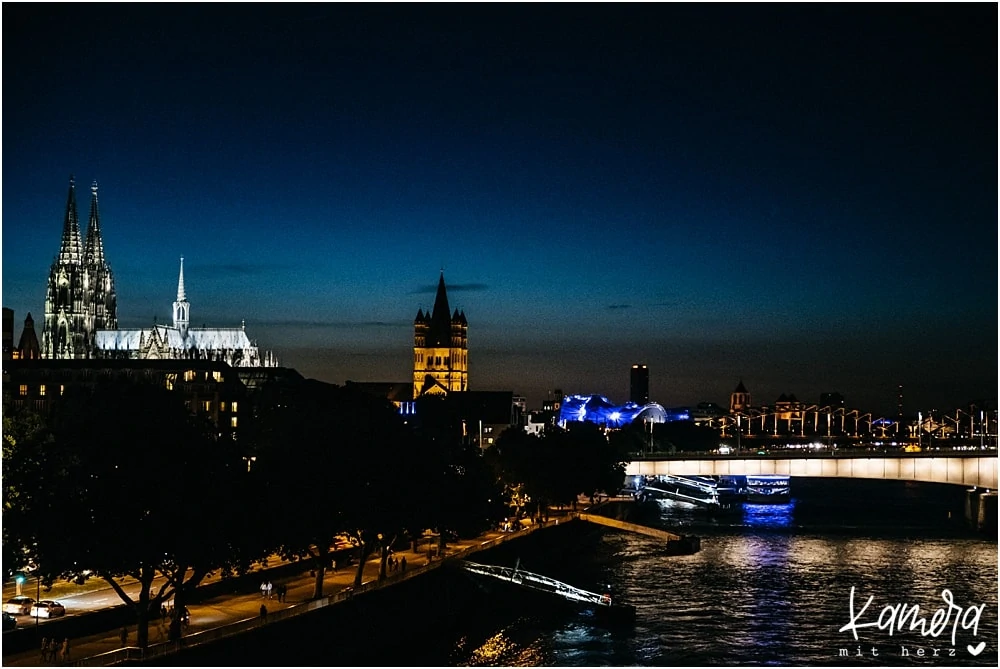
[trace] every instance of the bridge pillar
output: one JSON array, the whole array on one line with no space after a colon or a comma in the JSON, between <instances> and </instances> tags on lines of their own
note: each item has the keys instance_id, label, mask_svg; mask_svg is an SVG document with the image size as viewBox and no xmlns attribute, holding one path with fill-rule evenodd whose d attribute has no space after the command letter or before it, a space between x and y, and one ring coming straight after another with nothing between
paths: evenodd
<instances>
[{"instance_id":1,"label":"bridge pillar","mask_svg":"<svg viewBox=\"0 0 1000 669\"><path fill-rule=\"evenodd\" d=\"M978 530L994 533L997 531L997 493L982 489L973 488L966 491L965 512L965 517L970 526Z\"/></svg>"},{"instance_id":2,"label":"bridge pillar","mask_svg":"<svg viewBox=\"0 0 1000 669\"><path fill-rule=\"evenodd\" d=\"M976 525L977 529L994 535L997 533L998 521L998 496L996 491L985 493L979 497L979 511Z\"/></svg>"},{"instance_id":3,"label":"bridge pillar","mask_svg":"<svg viewBox=\"0 0 1000 669\"><path fill-rule=\"evenodd\" d=\"M968 524L974 527L978 525L980 497L985 491L976 488L966 489L965 504L965 518Z\"/></svg>"}]
</instances>

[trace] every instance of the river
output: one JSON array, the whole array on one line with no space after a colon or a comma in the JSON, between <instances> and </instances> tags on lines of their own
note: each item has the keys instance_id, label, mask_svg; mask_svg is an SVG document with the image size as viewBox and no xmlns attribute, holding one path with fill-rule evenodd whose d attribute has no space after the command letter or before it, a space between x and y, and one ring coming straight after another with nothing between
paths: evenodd
<instances>
[{"instance_id":1,"label":"river","mask_svg":"<svg viewBox=\"0 0 1000 669\"><path fill-rule=\"evenodd\" d=\"M449 658L426 658L454 665L564 666L845 665L997 666L997 543L963 527L964 490L960 487L909 482L792 478L790 503L772 506L746 504L728 515L713 515L685 503L662 501L658 524L702 537L702 550L693 556L667 557L654 539L615 531L604 532L586 555L560 564L552 575L593 590L608 586L616 596L638 607L635 628L604 628L584 616L512 611L474 639L458 639ZM852 620L849 606L853 586L856 624L876 622L885 605L917 605L929 624L936 609L951 613L946 624L926 635L910 628L911 617L901 625L858 627L856 641L851 630L839 631ZM952 594L951 608L941 597L945 589ZM875 598L863 613L859 613L869 597Z\"/></svg>"}]
</instances>

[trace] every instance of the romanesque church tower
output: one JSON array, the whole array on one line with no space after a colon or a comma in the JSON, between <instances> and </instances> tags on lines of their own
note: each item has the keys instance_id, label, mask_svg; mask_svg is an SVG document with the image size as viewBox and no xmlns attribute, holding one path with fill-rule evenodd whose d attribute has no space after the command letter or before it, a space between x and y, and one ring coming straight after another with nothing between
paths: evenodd
<instances>
[{"instance_id":1,"label":"romanesque church tower","mask_svg":"<svg viewBox=\"0 0 1000 669\"><path fill-rule=\"evenodd\" d=\"M751 395L744 385L741 379L738 385L731 395L730 404L730 413L733 414L741 413L749 409L751 405Z\"/></svg>"},{"instance_id":2,"label":"romanesque church tower","mask_svg":"<svg viewBox=\"0 0 1000 669\"><path fill-rule=\"evenodd\" d=\"M464 312L456 310L451 314L442 270L432 312L425 312L420 308L414 322L414 350L413 399L425 394L445 395L450 391L468 391L468 346L467 337L468 325Z\"/></svg>"},{"instance_id":3,"label":"romanesque church tower","mask_svg":"<svg viewBox=\"0 0 1000 669\"><path fill-rule=\"evenodd\" d=\"M51 266L46 293L41 348L41 357L47 359L94 358L94 334L96 330L117 328L116 302L113 275L105 259L101 235L96 181L91 188L91 207L86 239L81 239L74 181L71 177L59 254Z\"/></svg>"}]
</instances>

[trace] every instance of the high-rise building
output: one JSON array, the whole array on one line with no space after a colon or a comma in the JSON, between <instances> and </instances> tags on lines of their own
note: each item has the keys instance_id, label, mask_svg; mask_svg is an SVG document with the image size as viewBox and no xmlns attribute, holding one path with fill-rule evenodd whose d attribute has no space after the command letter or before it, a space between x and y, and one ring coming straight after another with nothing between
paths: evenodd
<instances>
[{"instance_id":1,"label":"high-rise building","mask_svg":"<svg viewBox=\"0 0 1000 669\"><path fill-rule=\"evenodd\" d=\"M75 195L75 181L71 176L60 250L50 269L45 302L41 349L41 356L46 359L86 359L95 357L94 337L97 330L117 328L116 296L113 275L105 258L101 234L96 181L91 187L90 215L85 239L82 241Z\"/></svg>"},{"instance_id":2,"label":"high-rise building","mask_svg":"<svg viewBox=\"0 0 1000 669\"><path fill-rule=\"evenodd\" d=\"M433 310L426 312L419 308L414 324L413 400L424 394L446 395L450 391L468 391L468 348L467 337L468 325L464 312L457 309L451 314L442 270L437 289Z\"/></svg>"},{"instance_id":3,"label":"high-rise building","mask_svg":"<svg viewBox=\"0 0 1000 669\"><path fill-rule=\"evenodd\" d=\"M646 405L649 401L649 378L648 367L644 364L633 364L631 368L630 379L630 401L638 405Z\"/></svg>"}]
</instances>

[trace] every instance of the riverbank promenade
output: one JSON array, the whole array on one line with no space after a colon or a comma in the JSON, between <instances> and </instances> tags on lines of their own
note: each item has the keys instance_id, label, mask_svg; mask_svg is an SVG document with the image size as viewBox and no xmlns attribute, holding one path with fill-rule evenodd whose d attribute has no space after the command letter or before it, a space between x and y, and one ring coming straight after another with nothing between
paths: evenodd
<instances>
[{"instance_id":1,"label":"riverbank promenade","mask_svg":"<svg viewBox=\"0 0 1000 669\"><path fill-rule=\"evenodd\" d=\"M179 641L169 643L165 626L154 620L150 622L148 647L144 650L130 645L136 642L135 624L128 626L128 640L123 645L120 628L69 640L69 657L42 661L39 642L32 650L3 655L3 666L103 666L168 656L183 650L264 625L272 624L359 596L368 591L392 585L438 567L448 558L461 558L568 520L576 515L568 511L552 511L548 523L536 525L524 520L519 530L511 532L490 531L473 538L460 539L449 543L441 556L435 540L423 539L415 551L410 548L392 553L397 561L407 560L405 573L400 567L388 574L382 582L378 582L379 558L373 555L364 565L363 586L354 588L357 564L326 571L321 599L313 599L315 579L308 571L296 575L272 576L268 573L288 565L285 561L273 565L272 569L255 570L260 580L287 586L287 595L280 603L273 589L269 600L258 591L214 596L189 604L190 622ZM105 606L124 606L108 585L100 588L100 582L92 581L89 588L78 586L79 594L65 595L56 590L42 595L42 599L57 599L66 604L70 615L88 615L74 612L74 599L101 597L109 603ZM58 620L44 623L36 637L50 636L60 640ZM27 633L34 621L22 615L19 625L27 629L4 633ZM69 585L58 585L59 591L68 592ZM262 616L261 605L267 608L266 616Z\"/></svg>"}]
</instances>

